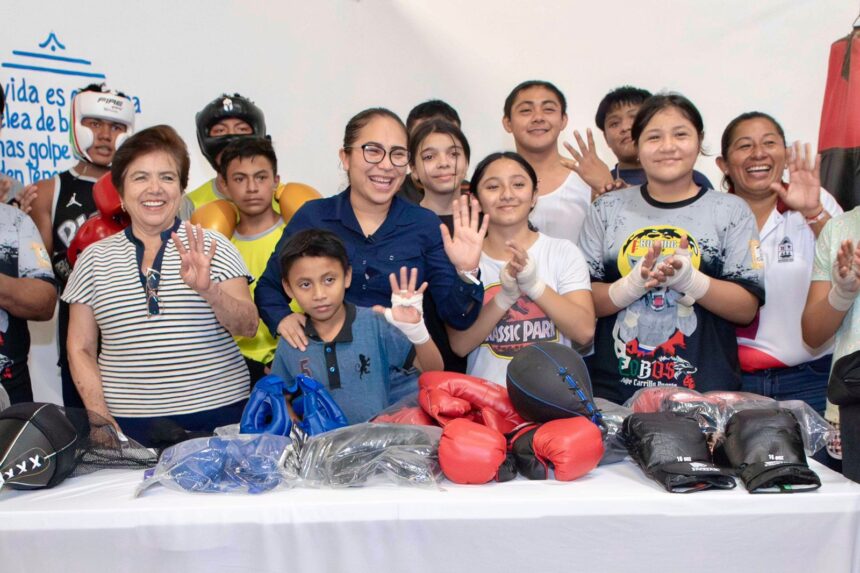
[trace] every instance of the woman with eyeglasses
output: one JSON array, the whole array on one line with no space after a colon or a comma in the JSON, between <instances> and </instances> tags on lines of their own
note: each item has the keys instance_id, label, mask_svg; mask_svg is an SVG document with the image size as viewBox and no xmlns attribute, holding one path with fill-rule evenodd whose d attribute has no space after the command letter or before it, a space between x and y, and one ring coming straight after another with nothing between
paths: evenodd
<instances>
[{"instance_id":1,"label":"woman with eyeglasses","mask_svg":"<svg viewBox=\"0 0 860 573\"><path fill-rule=\"evenodd\" d=\"M111 178L122 199L122 207L132 223L124 231L90 245L79 257L62 298L71 305L68 351L73 379L87 409L111 420L119 431L149 446L155 419L168 418L188 431L210 431L219 426L239 421L249 392L249 373L232 335L254 336L259 318L248 288L250 277L242 259L229 240L217 233L179 222L178 214L190 164L187 149L179 135L169 126L155 126L133 135L118 149L111 167Z\"/></svg>"},{"instance_id":2,"label":"woman with eyeglasses","mask_svg":"<svg viewBox=\"0 0 860 573\"><path fill-rule=\"evenodd\" d=\"M334 232L346 245L352 270L351 283L346 292L346 300L359 306L390 305L391 294L389 274L403 267L418 269L418 284L427 281L442 321L456 329L467 329L477 317L482 305L483 291L478 275L479 250L472 248L481 241L478 229L467 227L452 238L447 232L444 246L439 217L430 211L394 196L405 178L409 159L406 128L398 116L386 108L371 108L358 113L347 124L339 157L348 177L349 187L338 195L306 203L291 219L255 291L255 300L262 318L274 335L279 335L293 347L304 351L308 343L305 315L290 312L289 301L282 287L278 254L287 237L303 229L320 228Z\"/></svg>"}]
</instances>

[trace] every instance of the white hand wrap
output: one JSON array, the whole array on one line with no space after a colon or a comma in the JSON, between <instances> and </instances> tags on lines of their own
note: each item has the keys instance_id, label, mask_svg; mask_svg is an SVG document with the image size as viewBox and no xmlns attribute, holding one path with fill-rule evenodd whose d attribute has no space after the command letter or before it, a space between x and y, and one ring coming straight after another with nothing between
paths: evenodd
<instances>
[{"instance_id":1,"label":"white hand wrap","mask_svg":"<svg viewBox=\"0 0 860 573\"><path fill-rule=\"evenodd\" d=\"M693 266L690 249L679 248L675 250L674 258L681 262L681 268L676 270L674 275L668 277L664 285L695 300L701 299L709 290L711 279Z\"/></svg>"},{"instance_id":2,"label":"white hand wrap","mask_svg":"<svg viewBox=\"0 0 860 573\"><path fill-rule=\"evenodd\" d=\"M609 297L614 305L621 309L626 308L646 294L649 290L645 285L646 279L642 278L641 273L644 257L639 259L634 267L629 274L611 284L608 290Z\"/></svg>"},{"instance_id":3,"label":"white hand wrap","mask_svg":"<svg viewBox=\"0 0 860 573\"><path fill-rule=\"evenodd\" d=\"M403 296L396 292L392 292L391 300L392 306L412 307L419 311L423 315L423 293L418 293L414 294L410 297Z\"/></svg>"},{"instance_id":4,"label":"white hand wrap","mask_svg":"<svg viewBox=\"0 0 860 573\"><path fill-rule=\"evenodd\" d=\"M522 271L517 274L517 282L521 291L533 301L537 300L544 292L546 285L538 276L538 269L534 259L530 257Z\"/></svg>"},{"instance_id":5,"label":"white hand wrap","mask_svg":"<svg viewBox=\"0 0 860 573\"><path fill-rule=\"evenodd\" d=\"M408 323L395 320L391 308L385 308L384 315L387 321L403 333L409 340L412 344L417 345L424 344L430 340L430 336L426 326L423 320L423 312L422 315L422 320L416 323Z\"/></svg>"},{"instance_id":6,"label":"white hand wrap","mask_svg":"<svg viewBox=\"0 0 860 573\"><path fill-rule=\"evenodd\" d=\"M831 272L831 288L828 294L828 301L834 309L844 312L849 310L853 304L858 292L857 288L858 282L852 268L846 277L841 277L838 268L838 260L835 260Z\"/></svg>"},{"instance_id":7,"label":"white hand wrap","mask_svg":"<svg viewBox=\"0 0 860 573\"><path fill-rule=\"evenodd\" d=\"M511 308L520 296L520 288L516 279L509 274L507 265L505 265L500 274L501 290L497 292L492 301L502 309L506 311Z\"/></svg>"}]
</instances>

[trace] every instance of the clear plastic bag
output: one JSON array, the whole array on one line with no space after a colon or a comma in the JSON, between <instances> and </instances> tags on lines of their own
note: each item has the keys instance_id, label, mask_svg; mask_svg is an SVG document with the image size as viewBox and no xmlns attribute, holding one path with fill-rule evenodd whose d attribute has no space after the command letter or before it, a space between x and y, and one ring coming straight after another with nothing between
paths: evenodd
<instances>
[{"instance_id":1,"label":"clear plastic bag","mask_svg":"<svg viewBox=\"0 0 860 573\"><path fill-rule=\"evenodd\" d=\"M627 449L621 433L624 419L632 413L631 409L602 398L594 398L595 404L602 414L601 430L603 434L604 454L599 465L603 465L620 462L627 456Z\"/></svg>"},{"instance_id":2,"label":"clear plastic bag","mask_svg":"<svg viewBox=\"0 0 860 573\"><path fill-rule=\"evenodd\" d=\"M669 386L661 386L640 389L623 405L632 409L633 413L672 412L690 416L696 419L703 432L708 433L716 432L724 428L725 420L721 402L717 399L683 387Z\"/></svg>"},{"instance_id":3,"label":"clear plastic bag","mask_svg":"<svg viewBox=\"0 0 860 573\"><path fill-rule=\"evenodd\" d=\"M393 424L363 423L331 431L307 439L301 448L301 458L300 485L312 487L350 487L381 484L434 487L442 476L438 461L437 448L442 431L439 427Z\"/></svg>"},{"instance_id":4,"label":"clear plastic bag","mask_svg":"<svg viewBox=\"0 0 860 573\"><path fill-rule=\"evenodd\" d=\"M136 497L153 484L159 483L171 489L181 491L215 493L260 493L290 486L296 477L291 468L297 468L297 454L289 437L265 434L255 435L240 435L226 438L222 437L198 438L180 443L165 450L156 467L145 472L143 482L136 488Z\"/></svg>"}]
</instances>

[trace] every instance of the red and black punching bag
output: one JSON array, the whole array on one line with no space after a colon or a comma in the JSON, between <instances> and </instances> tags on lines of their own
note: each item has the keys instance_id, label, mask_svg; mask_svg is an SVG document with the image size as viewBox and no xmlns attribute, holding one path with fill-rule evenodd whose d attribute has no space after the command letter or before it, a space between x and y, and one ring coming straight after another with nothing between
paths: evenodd
<instances>
[{"instance_id":1,"label":"red and black punching bag","mask_svg":"<svg viewBox=\"0 0 860 573\"><path fill-rule=\"evenodd\" d=\"M818 147L822 156L821 177L822 185L833 194L846 211L860 204L860 25L856 21L852 33L834 42L831 47L827 80L822 111Z\"/></svg>"}]
</instances>

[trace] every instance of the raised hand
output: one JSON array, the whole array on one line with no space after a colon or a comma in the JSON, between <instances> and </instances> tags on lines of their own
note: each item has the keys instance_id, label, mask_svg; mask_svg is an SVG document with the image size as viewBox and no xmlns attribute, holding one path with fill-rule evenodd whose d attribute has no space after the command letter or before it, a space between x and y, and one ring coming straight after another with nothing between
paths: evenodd
<instances>
[{"instance_id":1,"label":"raised hand","mask_svg":"<svg viewBox=\"0 0 860 573\"><path fill-rule=\"evenodd\" d=\"M184 222L188 243L187 248L175 232L171 235L181 260L180 275L184 283L195 291L202 295L207 294L213 285L210 275L211 263L216 251L216 241L211 239L209 252L205 251L204 238L204 231L200 225L194 225Z\"/></svg>"},{"instance_id":2,"label":"raised hand","mask_svg":"<svg viewBox=\"0 0 860 573\"><path fill-rule=\"evenodd\" d=\"M30 185L23 188L17 195L13 201L13 204L17 204L18 208L24 213L29 214L32 210L32 205L37 197L37 189L36 185Z\"/></svg>"},{"instance_id":3,"label":"raised hand","mask_svg":"<svg viewBox=\"0 0 860 573\"><path fill-rule=\"evenodd\" d=\"M608 166L601 160L597 154L593 136L591 129L587 129L587 144L583 139L580 133L575 129L574 136L580 150L575 149L570 143L564 141L564 146L574 159L561 158L561 164L578 174L592 189L598 195L615 188L615 181Z\"/></svg>"},{"instance_id":4,"label":"raised hand","mask_svg":"<svg viewBox=\"0 0 860 573\"><path fill-rule=\"evenodd\" d=\"M839 248L831 272L831 289L828 294L828 300L832 307L841 311L846 311L850 309L860 290L860 243L855 250L851 240L844 240Z\"/></svg>"},{"instance_id":5,"label":"raised hand","mask_svg":"<svg viewBox=\"0 0 860 573\"><path fill-rule=\"evenodd\" d=\"M482 250L483 240L486 235L489 222L489 216L484 214L483 221L479 226L481 215L478 200L464 195L454 201L453 216L453 223L454 231L453 238L444 223L440 226L445 252L458 273L474 270L478 267Z\"/></svg>"},{"instance_id":6,"label":"raised hand","mask_svg":"<svg viewBox=\"0 0 860 573\"><path fill-rule=\"evenodd\" d=\"M11 178L3 177L0 180L0 203L6 203L7 198L12 186L13 181Z\"/></svg>"},{"instance_id":7,"label":"raised hand","mask_svg":"<svg viewBox=\"0 0 860 573\"><path fill-rule=\"evenodd\" d=\"M662 262L658 267L657 272L665 277L664 285L695 300L702 298L707 292L710 286L711 278L694 267L692 260L692 254L689 248L689 237L684 236L674 254Z\"/></svg>"},{"instance_id":8,"label":"raised hand","mask_svg":"<svg viewBox=\"0 0 860 573\"><path fill-rule=\"evenodd\" d=\"M383 314L388 322L400 330L414 344L423 344L430 339L426 326L423 321L423 294L429 285L426 281L416 290L418 271L415 267L408 272L406 267L401 267L399 283L394 273L390 274L389 278L392 291L392 308L386 308L380 305L374 305L373 310L378 313Z\"/></svg>"},{"instance_id":9,"label":"raised hand","mask_svg":"<svg viewBox=\"0 0 860 573\"><path fill-rule=\"evenodd\" d=\"M820 200L820 194L821 184L820 177L821 155L812 155L812 148L810 143L802 144L797 140L789 150L787 163L789 170L789 184L787 189L778 181L771 184L771 188L791 210L798 211L807 218L813 218L821 213L822 207Z\"/></svg>"},{"instance_id":10,"label":"raised hand","mask_svg":"<svg viewBox=\"0 0 860 573\"><path fill-rule=\"evenodd\" d=\"M626 308L646 294L652 288L660 283L659 276L653 275L655 266L662 250L660 245L654 244L643 257L639 259L630 273L612 283L608 290L609 298L616 307L620 309Z\"/></svg>"},{"instance_id":11,"label":"raised hand","mask_svg":"<svg viewBox=\"0 0 860 573\"><path fill-rule=\"evenodd\" d=\"M538 267L534 260L528 256L528 252L513 241L507 241L506 246L514 254L509 264L516 270L515 278L521 291L534 301L538 299L544 292L546 285L538 276Z\"/></svg>"}]
</instances>

